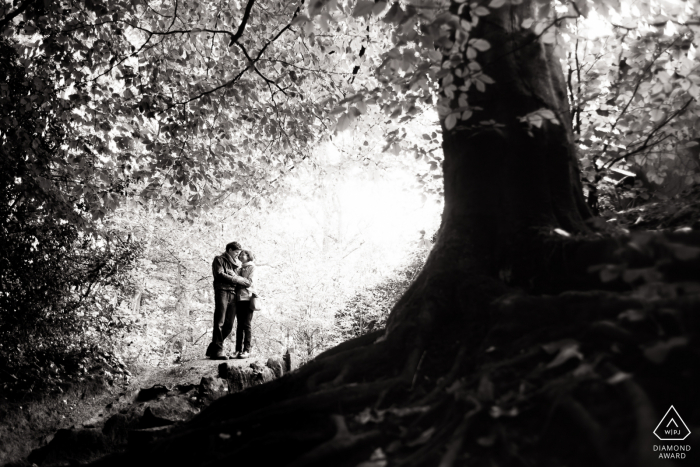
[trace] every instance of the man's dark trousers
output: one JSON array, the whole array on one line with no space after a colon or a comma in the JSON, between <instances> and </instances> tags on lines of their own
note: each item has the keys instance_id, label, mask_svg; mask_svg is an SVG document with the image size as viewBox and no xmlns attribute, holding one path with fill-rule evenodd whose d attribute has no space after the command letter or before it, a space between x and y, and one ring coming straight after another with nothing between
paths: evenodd
<instances>
[{"instance_id":1,"label":"man's dark trousers","mask_svg":"<svg viewBox=\"0 0 700 467\"><path fill-rule=\"evenodd\" d=\"M236 346L235 348L237 352L244 351L250 351L251 345L251 335L253 311L250 307L250 301L239 301L236 305L237 324L236 341Z\"/></svg>"},{"instance_id":2,"label":"man's dark trousers","mask_svg":"<svg viewBox=\"0 0 700 467\"><path fill-rule=\"evenodd\" d=\"M236 315L235 290L215 290L215 302L214 323L212 343L209 350L215 352L219 350L223 350L223 342L231 333Z\"/></svg>"}]
</instances>

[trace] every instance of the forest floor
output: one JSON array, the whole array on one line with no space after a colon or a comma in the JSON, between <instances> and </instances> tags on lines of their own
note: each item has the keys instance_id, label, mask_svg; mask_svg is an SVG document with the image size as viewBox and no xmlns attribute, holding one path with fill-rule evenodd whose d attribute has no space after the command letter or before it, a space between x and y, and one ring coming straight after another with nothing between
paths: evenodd
<instances>
[{"instance_id":1,"label":"forest floor","mask_svg":"<svg viewBox=\"0 0 700 467\"><path fill-rule=\"evenodd\" d=\"M670 229L691 228L695 230L700 230L700 184L690 188L677 197L663 201L655 201L639 206L609 214L610 220L632 230L651 230Z\"/></svg>"},{"instance_id":2,"label":"forest floor","mask_svg":"<svg viewBox=\"0 0 700 467\"><path fill-rule=\"evenodd\" d=\"M132 376L128 382L115 380L111 386L95 379L76 384L59 394L53 394L13 401L0 398L0 465L19 461L26 458L32 450L46 444L57 430L81 426L96 417L105 419L132 404L140 390L159 385L171 388L180 385L198 385L203 377L217 375L217 368L221 361L217 360L202 359L189 361L177 366L166 367L139 366L130 368ZM236 366L246 367L258 359L249 358L240 360L228 360Z\"/></svg>"}]
</instances>

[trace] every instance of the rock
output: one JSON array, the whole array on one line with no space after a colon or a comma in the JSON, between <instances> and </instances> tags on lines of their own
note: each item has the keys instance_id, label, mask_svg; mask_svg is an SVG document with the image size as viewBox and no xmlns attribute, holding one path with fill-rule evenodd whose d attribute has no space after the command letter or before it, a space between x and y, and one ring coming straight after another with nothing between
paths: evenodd
<instances>
[{"instance_id":1,"label":"rock","mask_svg":"<svg viewBox=\"0 0 700 467\"><path fill-rule=\"evenodd\" d=\"M251 376L252 374L252 370L240 367L233 362L229 362L223 363L219 366L219 376L227 380L230 393L241 391L252 386Z\"/></svg>"},{"instance_id":2,"label":"rock","mask_svg":"<svg viewBox=\"0 0 700 467\"><path fill-rule=\"evenodd\" d=\"M199 409L193 405L186 396L178 396L174 397L169 397L155 401L152 401L145 404L144 415L142 419L146 417L146 410L150 411L148 420L153 420L151 416L158 420L165 420L174 423L187 421L199 413ZM153 426L143 426L144 423L148 424L149 422L142 422L138 428L152 428Z\"/></svg>"},{"instance_id":3,"label":"rock","mask_svg":"<svg viewBox=\"0 0 700 467\"><path fill-rule=\"evenodd\" d=\"M285 363L283 358L279 357L276 358L272 357L267 360L266 366L273 372L276 379L284 375L285 371Z\"/></svg>"},{"instance_id":4,"label":"rock","mask_svg":"<svg viewBox=\"0 0 700 467\"><path fill-rule=\"evenodd\" d=\"M176 385L174 389L174 391L176 391L180 394L187 394L193 391L198 389L200 387L196 384L192 383L193 384L186 384Z\"/></svg>"},{"instance_id":5,"label":"rock","mask_svg":"<svg viewBox=\"0 0 700 467\"><path fill-rule=\"evenodd\" d=\"M88 462L104 452L107 446L107 441L102 433L96 429L62 429L57 431L52 440L45 446L35 450L28 457L29 462L39 465L46 465L55 464L59 462L65 463L67 461L72 464Z\"/></svg>"},{"instance_id":6,"label":"rock","mask_svg":"<svg viewBox=\"0 0 700 467\"><path fill-rule=\"evenodd\" d=\"M232 368L236 368L239 366L235 364L235 360L231 361L225 362L218 365L218 376L223 379L228 379L229 374Z\"/></svg>"},{"instance_id":7,"label":"rock","mask_svg":"<svg viewBox=\"0 0 700 467\"><path fill-rule=\"evenodd\" d=\"M82 424L82 428L101 428L106 421L104 412L101 411L95 415L87 421Z\"/></svg>"},{"instance_id":8,"label":"rock","mask_svg":"<svg viewBox=\"0 0 700 467\"><path fill-rule=\"evenodd\" d=\"M259 362L254 362L249 365L253 373L251 380L253 385L257 385L274 380L275 376L271 369Z\"/></svg>"},{"instance_id":9,"label":"rock","mask_svg":"<svg viewBox=\"0 0 700 467\"><path fill-rule=\"evenodd\" d=\"M168 426L176 423L175 421L160 417L154 414L150 407L146 407L139 423L139 429L150 429L152 428Z\"/></svg>"},{"instance_id":10,"label":"rock","mask_svg":"<svg viewBox=\"0 0 700 467\"><path fill-rule=\"evenodd\" d=\"M268 367L264 367L260 373L257 373L257 378L256 376L255 383L256 385L265 383L274 380L276 377L272 370Z\"/></svg>"},{"instance_id":11,"label":"rock","mask_svg":"<svg viewBox=\"0 0 700 467\"><path fill-rule=\"evenodd\" d=\"M285 372L290 372L297 369L299 366L299 360L297 356L287 351L283 358L285 363Z\"/></svg>"},{"instance_id":12,"label":"rock","mask_svg":"<svg viewBox=\"0 0 700 467\"><path fill-rule=\"evenodd\" d=\"M251 363L249 367L240 367L235 361L223 363L219 366L219 374L221 378L225 378L228 382L229 391L232 393L241 391L249 387L273 380L275 376L271 369L255 362Z\"/></svg>"},{"instance_id":13,"label":"rock","mask_svg":"<svg viewBox=\"0 0 700 467\"><path fill-rule=\"evenodd\" d=\"M136 399L138 401L147 401L159 398L165 397L170 390L171 389L163 385L155 385L150 388L141 389Z\"/></svg>"},{"instance_id":14,"label":"rock","mask_svg":"<svg viewBox=\"0 0 700 467\"><path fill-rule=\"evenodd\" d=\"M250 363L249 366L254 372L258 372L262 371L263 368L265 368L265 365L258 361L254 361Z\"/></svg>"},{"instance_id":15,"label":"rock","mask_svg":"<svg viewBox=\"0 0 700 467\"><path fill-rule=\"evenodd\" d=\"M199 390L199 396L202 401L213 401L228 394L228 383L226 380L216 377L203 377L200 383Z\"/></svg>"}]
</instances>

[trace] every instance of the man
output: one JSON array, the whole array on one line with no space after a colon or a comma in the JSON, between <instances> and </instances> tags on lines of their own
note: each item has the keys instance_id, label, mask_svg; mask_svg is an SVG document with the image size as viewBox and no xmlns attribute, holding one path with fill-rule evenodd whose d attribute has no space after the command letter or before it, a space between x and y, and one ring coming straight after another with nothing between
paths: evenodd
<instances>
[{"instance_id":1,"label":"man","mask_svg":"<svg viewBox=\"0 0 700 467\"><path fill-rule=\"evenodd\" d=\"M223 348L224 339L232 332L236 311L235 307L236 285L247 287L251 286L251 281L238 275L241 264L238 257L243 247L237 242L232 242L226 245L226 251L222 255L215 257L212 266L212 270L214 278L214 290L215 302L214 323L212 341L207 348L206 355L212 359L224 360L228 358L225 354Z\"/></svg>"}]
</instances>

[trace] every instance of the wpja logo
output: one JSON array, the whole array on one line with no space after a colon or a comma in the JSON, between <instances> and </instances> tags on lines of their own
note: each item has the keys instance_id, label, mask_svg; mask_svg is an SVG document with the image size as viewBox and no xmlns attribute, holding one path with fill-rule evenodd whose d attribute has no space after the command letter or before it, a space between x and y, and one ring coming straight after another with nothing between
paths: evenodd
<instances>
[{"instance_id":1,"label":"wpja logo","mask_svg":"<svg viewBox=\"0 0 700 467\"><path fill-rule=\"evenodd\" d=\"M673 406L671 406L659 423L653 432L659 440L666 441L683 441L690 435L690 431L687 426ZM687 451L691 449L690 445L666 444L662 445L654 445L654 451L659 453L659 458L674 459L685 459Z\"/></svg>"}]
</instances>

